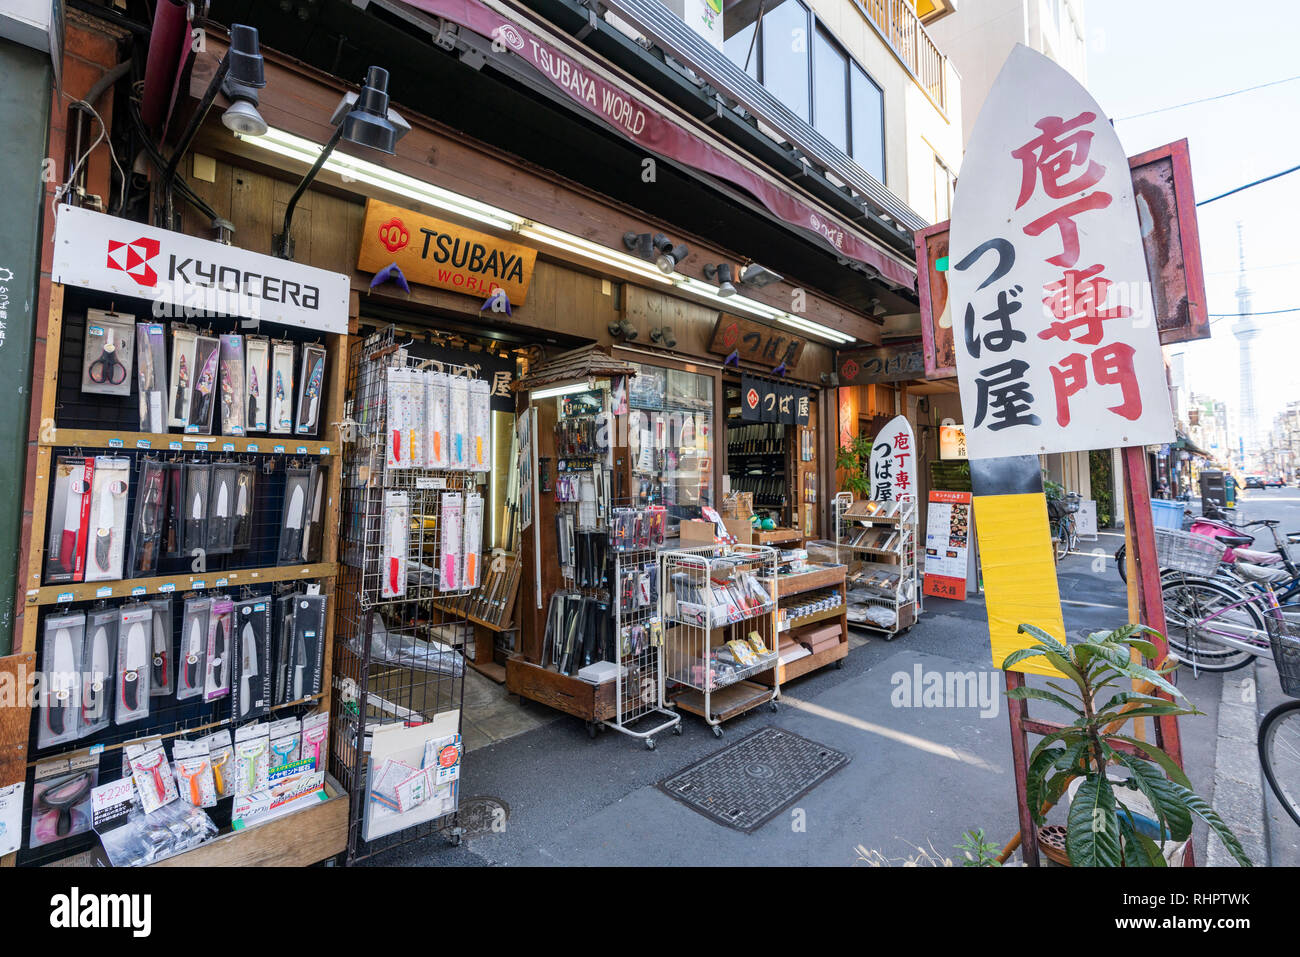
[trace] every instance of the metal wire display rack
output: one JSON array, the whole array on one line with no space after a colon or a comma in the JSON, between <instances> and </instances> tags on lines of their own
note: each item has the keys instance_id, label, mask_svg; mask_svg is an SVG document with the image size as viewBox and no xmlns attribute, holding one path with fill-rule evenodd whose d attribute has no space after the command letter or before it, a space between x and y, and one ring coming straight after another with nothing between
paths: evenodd
<instances>
[{"instance_id":1,"label":"metal wire display rack","mask_svg":"<svg viewBox=\"0 0 1300 957\"><path fill-rule=\"evenodd\" d=\"M626 548L619 548L617 542L610 543L614 553L614 586L611 601L614 611L616 704L615 718L603 724L642 741L653 751L656 735L671 728L674 734L682 734L681 715L667 708L665 699L664 620L660 613L659 562L656 550L641 540L635 540ZM655 715L668 719L646 727Z\"/></svg>"},{"instance_id":2,"label":"metal wire display rack","mask_svg":"<svg viewBox=\"0 0 1300 957\"><path fill-rule=\"evenodd\" d=\"M404 843L439 832L456 844L461 834L455 809L381 836L366 837L367 809L371 799L369 745L377 727L398 723L411 727L432 722L437 715L460 710L463 701L465 660L462 653L470 631L466 618L447 609L460 603L443 601L467 595L465 558L443 548L443 529L456 527L456 521L443 522L448 497L459 492L461 508L475 486L473 473L416 467L391 468L388 457L387 402L389 378L393 370L415 369L419 364L397 341L393 326L370 335L351 355L342 498L343 515L334 676L335 775L351 794L346 858L349 864ZM443 372L473 376L470 369L444 365ZM448 575L443 559L456 563L456 575ZM483 573L477 569L468 584L475 585Z\"/></svg>"},{"instance_id":3,"label":"metal wire display rack","mask_svg":"<svg viewBox=\"0 0 1300 957\"><path fill-rule=\"evenodd\" d=\"M678 686L675 705L703 717L717 738L722 736L721 723L767 702L774 712L780 695L777 642L777 549L767 546L717 545L660 552L661 612L664 618L666 677ZM745 680L766 671L772 671L771 686Z\"/></svg>"},{"instance_id":4,"label":"metal wire display rack","mask_svg":"<svg viewBox=\"0 0 1300 957\"><path fill-rule=\"evenodd\" d=\"M840 562L848 566L849 624L884 632L887 641L908 630L918 618L921 598L918 577L918 505L914 502L855 500L852 493L840 492L834 499L836 546Z\"/></svg>"}]
</instances>

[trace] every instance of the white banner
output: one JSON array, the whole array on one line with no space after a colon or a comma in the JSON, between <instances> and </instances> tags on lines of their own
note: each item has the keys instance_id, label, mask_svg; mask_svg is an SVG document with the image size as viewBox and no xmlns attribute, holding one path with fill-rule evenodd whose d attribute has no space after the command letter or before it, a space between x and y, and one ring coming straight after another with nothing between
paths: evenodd
<instances>
[{"instance_id":1,"label":"white banner","mask_svg":"<svg viewBox=\"0 0 1300 957\"><path fill-rule=\"evenodd\" d=\"M997 78L980 113L964 159L953 208L948 279L964 422L971 457L979 458L1156 444L1173 441L1173 421L1127 159L1117 137L1094 99L1061 67L1025 46L1017 44Z\"/></svg>"},{"instance_id":2,"label":"white banner","mask_svg":"<svg viewBox=\"0 0 1300 957\"><path fill-rule=\"evenodd\" d=\"M57 215L52 276L54 282L151 300L154 319L180 319L210 316L236 316L249 320L242 328L251 329L254 323L269 322L345 335L348 324L349 276L79 208L60 205Z\"/></svg>"},{"instance_id":3,"label":"white banner","mask_svg":"<svg viewBox=\"0 0 1300 957\"><path fill-rule=\"evenodd\" d=\"M906 418L900 415L889 421L875 438L870 463L871 499L881 501L916 501L915 441L911 425Z\"/></svg>"}]
</instances>

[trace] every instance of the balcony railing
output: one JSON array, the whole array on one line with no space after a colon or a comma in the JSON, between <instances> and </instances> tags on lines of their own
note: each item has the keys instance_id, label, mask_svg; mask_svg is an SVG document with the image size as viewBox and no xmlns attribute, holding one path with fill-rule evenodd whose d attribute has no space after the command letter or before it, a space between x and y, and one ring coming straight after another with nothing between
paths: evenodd
<instances>
[{"instance_id":1,"label":"balcony railing","mask_svg":"<svg viewBox=\"0 0 1300 957\"><path fill-rule=\"evenodd\" d=\"M947 111L945 72L945 58L923 26L911 3L906 0L857 0L859 8L925 91L941 110Z\"/></svg>"}]
</instances>

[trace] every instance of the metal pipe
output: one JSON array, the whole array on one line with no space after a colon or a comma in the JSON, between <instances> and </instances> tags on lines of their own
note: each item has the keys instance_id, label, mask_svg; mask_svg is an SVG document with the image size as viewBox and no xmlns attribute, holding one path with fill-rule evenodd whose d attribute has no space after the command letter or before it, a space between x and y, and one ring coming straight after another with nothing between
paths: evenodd
<instances>
[{"instance_id":1,"label":"metal pipe","mask_svg":"<svg viewBox=\"0 0 1300 957\"><path fill-rule=\"evenodd\" d=\"M345 119L335 129L316 161L295 190L286 208L282 229L275 252L278 257L287 259L291 258L290 247L290 233L292 218L297 203L302 195L317 175L341 138Z\"/></svg>"}]
</instances>

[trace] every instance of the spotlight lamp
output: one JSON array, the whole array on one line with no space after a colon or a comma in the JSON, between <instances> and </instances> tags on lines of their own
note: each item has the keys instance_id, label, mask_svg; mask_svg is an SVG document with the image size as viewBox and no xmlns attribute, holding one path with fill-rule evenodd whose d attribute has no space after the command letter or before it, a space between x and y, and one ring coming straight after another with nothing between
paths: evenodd
<instances>
[{"instance_id":1,"label":"spotlight lamp","mask_svg":"<svg viewBox=\"0 0 1300 957\"><path fill-rule=\"evenodd\" d=\"M761 288L773 283L782 281L782 276L756 263L751 263L742 269L739 280L742 285L751 286L755 288Z\"/></svg>"},{"instance_id":2,"label":"spotlight lamp","mask_svg":"<svg viewBox=\"0 0 1300 957\"><path fill-rule=\"evenodd\" d=\"M718 281L718 294L723 297L736 296L737 290L734 284L734 274L732 265L728 263L706 264L703 268L703 272L706 278Z\"/></svg>"},{"instance_id":3,"label":"spotlight lamp","mask_svg":"<svg viewBox=\"0 0 1300 957\"><path fill-rule=\"evenodd\" d=\"M275 253L281 258L292 259L293 245L291 235L292 218L297 202L317 175L341 139L391 155L395 154L397 142L410 130L409 124L389 107L388 86L389 72L381 67L370 66L360 93L344 95L330 120L336 129L316 160L295 191L286 208L281 232L275 238Z\"/></svg>"},{"instance_id":4,"label":"spotlight lamp","mask_svg":"<svg viewBox=\"0 0 1300 957\"><path fill-rule=\"evenodd\" d=\"M638 331L630 320L624 317L616 322L608 324L607 329L612 338L621 338L629 342L634 341L638 336Z\"/></svg>"},{"instance_id":5,"label":"spotlight lamp","mask_svg":"<svg viewBox=\"0 0 1300 957\"><path fill-rule=\"evenodd\" d=\"M258 91L266 86L257 28L235 23L231 28L230 47L226 56L229 66L221 84L221 90L232 102L222 116L222 124L233 132L248 136L262 136L269 127L258 111Z\"/></svg>"},{"instance_id":6,"label":"spotlight lamp","mask_svg":"<svg viewBox=\"0 0 1300 957\"><path fill-rule=\"evenodd\" d=\"M651 330L649 336L651 341L665 348L670 349L675 348L677 341L670 327L665 326L663 327L657 327Z\"/></svg>"},{"instance_id":7,"label":"spotlight lamp","mask_svg":"<svg viewBox=\"0 0 1300 957\"><path fill-rule=\"evenodd\" d=\"M647 261L654 262L658 269L666 275L672 274L676 268L689 254L689 248L683 244L675 244L663 234L636 233L628 231L623 238L624 244L628 251Z\"/></svg>"}]
</instances>

